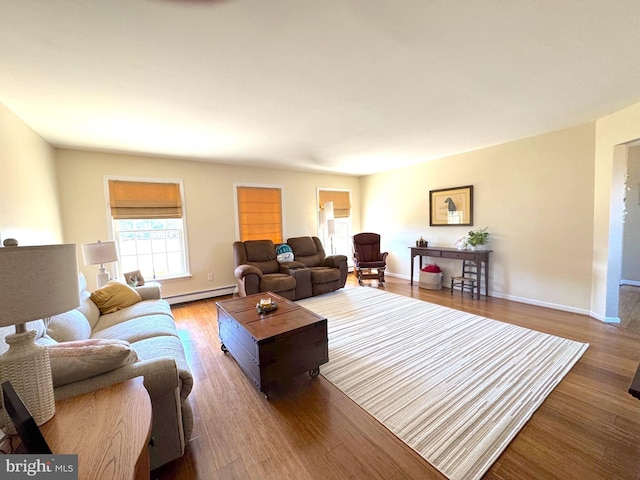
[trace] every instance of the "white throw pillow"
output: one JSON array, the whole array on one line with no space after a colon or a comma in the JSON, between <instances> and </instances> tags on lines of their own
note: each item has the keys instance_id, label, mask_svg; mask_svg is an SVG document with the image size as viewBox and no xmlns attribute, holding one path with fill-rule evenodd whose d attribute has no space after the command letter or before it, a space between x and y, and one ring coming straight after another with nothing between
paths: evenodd
<instances>
[{"instance_id":1,"label":"white throw pillow","mask_svg":"<svg viewBox=\"0 0 640 480\"><path fill-rule=\"evenodd\" d=\"M90 339L91 333L91 327L85 316L79 310L73 310L53 316L50 320L47 329L47 335L58 342L66 342Z\"/></svg>"},{"instance_id":2,"label":"white throw pillow","mask_svg":"<svg viewBox=\"0 0 640 480\"><path fill-rule=\"evenodd\" d=\"M290 246L286 244L281 244L276 248L277 260L279 263L294 262L294 254Z\"/></svg>"},{"instance_id":3,"label":"white throw pillow","mask_svg":"<svg viewBox=\"0 0 640 480\"><path fill-rule=\"evenodd\" d=\"M48 346L54 387L69 384L105 373L138 361L138 355L128 342L121 340L88 339L79 341L64 342Z\"/></svg>"}]
</instances>

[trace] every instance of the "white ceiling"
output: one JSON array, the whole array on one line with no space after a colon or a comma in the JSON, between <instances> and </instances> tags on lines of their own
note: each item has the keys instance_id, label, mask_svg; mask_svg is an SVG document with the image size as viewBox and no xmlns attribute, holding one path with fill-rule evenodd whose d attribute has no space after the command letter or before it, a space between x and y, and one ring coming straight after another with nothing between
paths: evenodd
<instances>
[{"instance_id":1,"label":"white ceiling","mask_svg":"<svg viewBox=\"0 0 640 480\"><path fill-rule=\"evenodd\" d=\"M0 0L0 100L54 146L184 157L198 160L354 174L372 173L588 122L640 101L640 0L329 0Z\"/></svg>"}]
</instances>

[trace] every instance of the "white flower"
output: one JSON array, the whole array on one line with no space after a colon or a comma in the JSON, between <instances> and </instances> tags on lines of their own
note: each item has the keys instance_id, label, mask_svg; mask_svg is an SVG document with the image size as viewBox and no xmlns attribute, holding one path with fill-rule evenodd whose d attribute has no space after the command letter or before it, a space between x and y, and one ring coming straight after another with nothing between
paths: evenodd
<instances>
[{"instance_id":1,"label":"white flower","mask_svg":"<svg viewBox=\"0 0 640 480\"><path fill-rule=\"evenodd\" d=\"M465 248L468 246L468 237L465 236L460 238L455 241L455 246L458 248L464 249Z\"/></svg>"}]
</instances>

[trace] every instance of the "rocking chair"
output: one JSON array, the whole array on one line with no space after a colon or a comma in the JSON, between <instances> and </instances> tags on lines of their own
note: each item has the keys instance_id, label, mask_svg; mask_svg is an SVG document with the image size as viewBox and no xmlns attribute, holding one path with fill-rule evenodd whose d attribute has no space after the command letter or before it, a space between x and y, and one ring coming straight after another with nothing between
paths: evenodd
<instances>
[{"instance_id":1,"label":"rocking chair","mask_svg":"<svg viewBox=\"0 0 640 480\"><path fill-rule=\"evenodd\" d=\"M389 252L380 252L380 235L375 233L360 233L353 236L354 258L354 265L355 271L359 284L363 285L363 279L377 279L379 284L384 284L384 274L386 267L386 259Z\"/></svg>"}]
</instances>

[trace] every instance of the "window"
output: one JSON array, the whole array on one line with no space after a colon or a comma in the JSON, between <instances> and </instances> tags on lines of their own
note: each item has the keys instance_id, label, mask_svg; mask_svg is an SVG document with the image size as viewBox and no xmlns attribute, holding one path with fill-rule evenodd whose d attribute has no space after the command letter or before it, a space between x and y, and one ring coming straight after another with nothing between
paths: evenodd
<instances>
[{"instance_id":1,"label":"window","mask_svg":"<svg viewBox=\"0 0 640 480\"><path fill-rule=\"evenodd\" d=\"M145 279L160 279L181 276L188 273L181 183L166 183L162 182L109 180L109 194L110 208L113 225L114 237L118 245L120 269L124 272L139 270Z\"/></svg>"},{"instance_id":2,"label":"window","mask_svg":"<svg viewBox=\"0 0 640 480\"><path fill-rule=\"evenodd\" d=\"M327 255L339 254L346 255L350 266L352 263L351 217L350 191L342 190L318 189L319 223L319 236L323 243ZM327 210L324 205L329 202L332 202L333 210L333 219L327 218Z\"/></svg>"},{"instance_id":3,"label":"window","mask_svg":"<svg viewBox=\"0 0 640 480\"><path fill-rule=\"evenodd\" d=\"M278 187L260 186L236 186L236 198L237 202L239 241L269 239L276 243L283 243L282 189Z\"/></svg>"}]
</instances>

